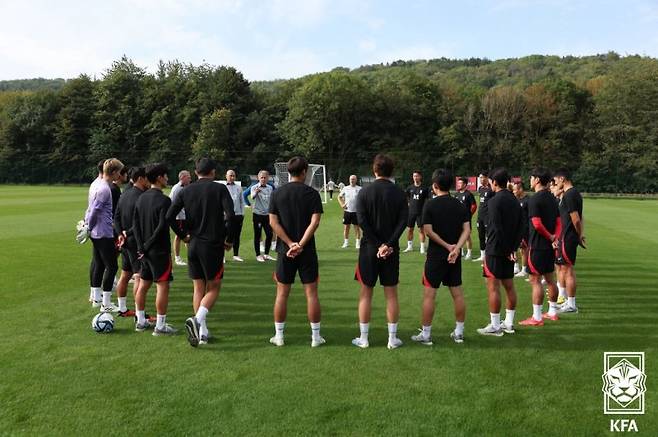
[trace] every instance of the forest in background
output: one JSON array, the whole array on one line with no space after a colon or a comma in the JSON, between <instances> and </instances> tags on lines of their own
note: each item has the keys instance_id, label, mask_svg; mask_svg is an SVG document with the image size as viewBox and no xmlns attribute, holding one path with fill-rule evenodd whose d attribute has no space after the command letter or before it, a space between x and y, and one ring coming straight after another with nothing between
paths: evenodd
<instances>
[{"instance_id":1,"label":"forest in background","mask_svg":"<svg viewBox=\"0 0 658 437\"><path fill-rule=\"evenodd\" d=\"M175 61L161 62L153 73L124 57L114 62L100 78L42 79L0 81L0 183L79 183L91 180L97 160L115 155L129 166L159 161L169 164L173 176L179 169L192 168L195 157L211 156L245 176L301 152L315 163L324 163L332 179L345 181L349 174L369 175L372 156L378 152L388 153L397 160L396 176L404 180L416 168L428 174L437 167L447 167L457 174L470 175L501 165L524 177L535 166L570 168L581 191L600 192L656 193L658 185L658 59L611 53L583 57L531 56L493 61L485 59L432 59L363 66L355 69L340 68L295 79L249 83L233 66L195 65Z\"/></svg>"}]
</instances>

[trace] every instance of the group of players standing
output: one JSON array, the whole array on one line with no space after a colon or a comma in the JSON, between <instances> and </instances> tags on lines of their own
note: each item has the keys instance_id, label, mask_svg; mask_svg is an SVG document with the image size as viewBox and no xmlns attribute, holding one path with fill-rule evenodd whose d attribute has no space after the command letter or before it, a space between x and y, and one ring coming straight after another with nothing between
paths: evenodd
<instances>
[{"instance_id":1,"label":"group of players standing","mask_svg":"<svg viewBox=\"0 0 658 437\"><path fill-rule=\"evenodd\" d=\"M152 327L154 336L175 334L177 329L166 323L169 287L172 276L170 228L179 240L188 243L188 271L193 283L193 314L185 323L190 345L208 344L210 336L205 319L217 300L224 271L224 251L232 248L236 238L236 193L231 193L231 181L226 185L215 183L216 162L205 157L195 163L196 180L177 191L173 201L162 192L168 182L166 165L160 164L132 168L127 175L132 185L118 198L111 193L126 173L123 164L114 158L103 161L102 172L90 187L88 208L85 217L93 246L90 300L103 311L128 315L126 292L129 279L135 274L135 329L142 332ZM349 185L342 188L338 199L344 210L344 247L348 246L349 225L356 225L359 254L354 278L361 284L358 308L360 335L351 342L357 347L367 348L372 296L377 280L383 286L387 305L388 349L398 348L403 342L397 337L400 236L408 228L407 251L411 251L415 224L421 228L421 252L427 252L422 282L425 288L422 306L422 329L411 340L432 345L431 329L436 291L442 284L448 287L454 300L456 324L450 335L455 342L463 343L465 310L461 273L462 248L470 241L471 218L477 208L462 179L455 197L449 195L453 177L447 170L435 170L430 191L422 186L421 172L414 172L414 184L405 193L391 181L395 163L389 156L379 154L373 159L374 182L361 190L353 174ZM553 177L542 169L534 170L529 181L536 194L527 200L527 213L508 187L510 176L501 168L480 176L480 207L478 216L483 274L487 282L491 323L477 331L481 334L498 336L513 332L516 297L513 280L517 249L524 249L533 290L533 316L520 324L541 325L544 319L557 320L557 312L576 312L574 265L577 245L584 245L582 222L582 199L571 183L568 171L557 171ZM305 290L312 348L326 343L320 334L321 309L318 294L319 266L314 236L324 210L318 192L304 183L309 164L304 157L294 157L287 163L290 182L268 193L267 224L277 236L278 261L273 276L277 284L274 308L275 335L269 341L276 346L283 346L288 295L298 274ZM568 301L558 308L558 294L553 275L555 262L567 288ZM156 302L157 318L151 318L145 312L146 295L154 281L157 289ZM116 247L122 251L122 273L117 284L118 308L111 303L113 279L118 269ZM506 319L500 321L500 284L507 290ZM542 276L548 285L549 311L542 315ZM552 182L563 194L559 203L547 189ZM464 258L470 258L470 247Z\"/></svg>"}]
</instances>

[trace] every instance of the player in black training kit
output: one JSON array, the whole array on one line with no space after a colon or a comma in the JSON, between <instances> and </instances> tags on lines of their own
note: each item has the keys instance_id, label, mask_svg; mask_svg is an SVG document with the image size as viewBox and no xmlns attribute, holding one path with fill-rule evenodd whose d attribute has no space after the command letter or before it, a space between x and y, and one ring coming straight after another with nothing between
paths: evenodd
<instances>
[{"instance_id":1,"label":"player in black training kit","mask_svg":"<svg viewBox=\"0 0 658 437\"><path fill-rule=\"evenodd\" d=\"M122 318L135 316L135 312L128 309L126 303L127 287L130 279L135 275L135 281L133 287L133 298L139 285L140 262L138 258L136 242L133 233L133 219L135 206L139 196L151 186L147 179L144 167L132 167L128 174L132 185L125 190L120 197L114 217L114 229L118 237L118 243L122 257L121 274L116 286L119 306L119 314Z\"/></svg>"},{"instance_id":2,"label":"player in black training kit","mask_svg":"<svg viewBox=\"0 0 658 437\"><path fill-rule=\"evenodd\" d=\"M422 281L425 288L422 309L422 327L419 334L412 336L412 340L427 345L432 345L431 330L432 319L434 315L436 291L442 284L448 287L453 298L456 322L455 330L451 332L450 337L457 343L463 343L465 308L462 286L461 259L461 249L471 232L470 223L470 212L460 201L450 196L449 190L453 179L452 175L443 168L434 172L432 179L432 190L437 197L428 201L425 206L423 214L423 227L430 241Z\"/></svg>"},{"instance_id":3,"label":"player in black training kit","mask_svg":"<svg viewBox=\"0 0 658 437\"><path fill-rule=\"evenodd\" d=\"M404 253L413 251L413 243L414 229L417 225L419 229L420 247L420 254L425 253L425 234L422 225L422 213L425 202L429 197L429 189L422 185L422 175L420 171L414 171L412 176L413 180L413 184L406 189L406 193L408 202L409 213L407 221L407 246Z\"/></svg>"},{"instance_id":4,"label":"player in black training kit","mask_svg":"<svg viewBox=\"0 0 658 437\"><path fill-rule=\"evenodd\" d=\"M558 320L557 311L557 304L558 292L554 278L555 249L556 241L560 234L561 227L559 213L553 194L548 189L551 179L549 172L543 169L535 169L531 172L530 181L530 186L536 193L528 200L529 234L528 266L530 271L530 281L532 288L533 315L519 324L526 326L543 326L545 319ZM549 300L549 312L542 315L542 310L544 297L541 280L542 276L545 280L548 288Z\"/></svg>"},{"instance_id":5,"label":"player in black training kit","mask_svg":"<svg viewBox=\"0 0 658 437\"><path fill-rule=\"evenodd\" d=\"M291 287L298 272L306 294L307 304L307 313L312 332L311 347L318 347L326 342L320 335L321 310L318 294L319 269L314 234L318 228L323 210L320 195L316 190L304 183L308 167L308 161L302 157L294 157L287 162L287 169L291 178L289 183L283 185L273 192L269 207L269 218L271 227L278 237L277 244L278 260L274 275L277 285L277 290L274 308L275 336L269 342L279 347L284 345L284 332L287 313L287 302Z\"/></svg>"},{"instance_id":6,"label":"player in black training kit","mask_svg":"<svg viewBox=\"0 0 658 437\"><path fill-rule=\"evenodd\" d=\"M479 205L477 223L479 241L480 251L480 257L473 260L475 262L483 262L485 257L485 252L487 240L488 207L487 203L494 194L491 188L488 176L488 172L482 171L479 176L480 186L478 189L479 201Z\"/></svg>"},{"instance_id":7,"label":"player in black training kit","mask_svg":"<svg viewBox=\"0 0 658 437\"><path fill-rule=\"evenodd\" d=\"M523 228L521 207L512 193L506 188L510 178L507 170L500 168L492 171L491 175L492 187L495 194L487 203L488 210L487 217L487 241L485 258L483 264L483 275L486 279L491 323L485 327L477 330L479 334L501 336L505 333L514 333L513 324L516 305L516 293L513 281L514 271L515 253L521 242ZM501 282L507 293L506 319L503 323L500 319L500 309L501 305L500 292Z\"/></svg>"},{"instance_id":8,"label":"player in black training kit","mask_svg":"<svg viewBox=\"0 0 658 437\"><path fill-rule=\"evenodd\" d=\"M573 185L570 172L564 169L559 169L554 176L554 180L557 189L564 192L559 207L562 224L562 231L557 246L557 262L560 273L564 280L567 293L567 301L559 309L559 313L577 313L578 309L576 305L576 285L575 265L578 245L585 249L585 241L583 219L583 198Z\"/></svg>"},{"instance_id":9,"label":"player in black training kit","mask_svg":"<svg viewBox=\"0 0 658 437\"><path fill-rule=\"evenodd\" d=\"M399 317L399 307L397 293L397 285L399 281L399 239L404 230L408 216L408 208L405 193L390 180L394 169L394 161L386 155L378 154L373 160L373 170L376 180L370 185L360 191L357 201L358 222L362 228L363 236L355 276L361 285L359 304L360 336L351 341L356 346L363 348L369 347L368 337L373 289L378 279L384 290L386 298L389 339L387 348L392 349L402 346L402 341L397 338L397 324Z\"/></svg>"},{"instance_id":10,"label":"player in black training kit","mask_svg":"<svg viewBox=\"0 0 658 437\"><path fill-rule=\"evenodd\" d=\"M146 319L145 310L146 296L153 282L156 282L156 301L157 319L153 334L155 336L175 334L177 330L166 322L170 283L173 279L172 270L170 233L166 215L172 201L161 191L167 186L168 178L167 174L168 170L164 164L154 164L146 167L146 176L152 187L139 196L134 208L133 231L141 265L140 282L135 298L136 316L136 331L141 332L149 328L152 324Z\"/></svg>"},{"instance_id":11,"label":"player in black training kit","mask_svg":"<svg viewBox=\"0 0 658 437\"><path fill-rule=\"evenodd\" d=\"M460 177L457 181L457 191L454 197L458 200L465 206L469 213L469 225L472 231L472 217L477 209L477 203L473 195L468 188L468 179L465 177ZM467 250L463 260L470 260L472 257L472 241L470 231L466 244Z\"/></svg>"},{"instance_id":12,"label":"player in black training kit","mask_svg":"<svg viewBox=\"0 0 658 437\"><path fill-rule=\"evenodd\" d=\"M209 334L206 322L207 315L214 305L218 297L224 272L224 251L232 249L232 224L234 220L234 203L226 186L215 182L217 162L208 158L203 158L196 161L195 170L198 179L181 190L175 201L167 213L167 219L175 233L184 241L189 242L188 251L188 271L194 287L193 302L194 316L187 319L185 323L190 345L194 347L208 343ZM177 227L175 217L184 208L187 215L183 228Z\"/></svg>"},{"instance_id":13,"label":"player in black training kit","mask_svg":"<svg viewBox=\"0 0 658 437\"><path fill-rule=\"evenodd\" d=\"M514 269L515 277L524 277L528 275L527 270L528 251L529 231L528 204L529 197L525 194L523 181L518 181L513 183L512 191L518 201L522 211L523 217L523 235L520 248L517 254L517 261Z\"/></svg>"}]
</instances>

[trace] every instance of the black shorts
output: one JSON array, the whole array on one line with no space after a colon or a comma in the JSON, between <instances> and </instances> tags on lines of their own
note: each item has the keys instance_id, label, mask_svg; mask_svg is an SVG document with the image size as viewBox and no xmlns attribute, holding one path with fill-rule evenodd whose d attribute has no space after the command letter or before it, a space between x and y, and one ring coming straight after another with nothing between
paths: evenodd
<instances>
[{"instance_id":1,"label":"black shorts","mask_svg":"<svg viewBox=\"0 0 658 437\"><path fill-rule=\"evenodd\" d=\"M223 278L224 268L224 245L207 243L194 238L190 240L188 248L188 271L190 279L217 280Z\"/></svg>"},{"instance_id":2,"label":"black shorts","mask_svg":"<svg viewBox=\"0 0 658 437\"><path fill-rule=\"evenodd\" d=\"M514 276L514 262L509 259L508 257L500 256L485 255L485 259L483 265L483 275L485 278L500 279L512 279Z\"/></svg>"},{"instance_id":3,"label":"black shorts","mask_svg":"<svg viewBox=\"0 0 658 437\"><path fill-rule=\"evenodd\" d=\"M121 249L122 261L122 270L133 273L140 273L141 269L141 262L138 258L138 256L136 248L128 247L124 244Z\"/></svg>"},{"instance_id":4,"label":"black shorts","mask_svg":"<svg viewBox=\"0 0 658 437\"><path fill-rule=\"evenodd\" d=\"M319 270L317 254L316 250L303 250L296 258L288 258L285 253L278 253L276 269L274 273L274 280L283 284L293 284L298 272L302 284L309 284L319 281Z\"/></svg>"},{"instance_id":5,"label":"black shorts","mask_svg":"<svg viewBox=\"0 0 658 437\"><path fill-rule=\"evenodd\" d=\"M350 212L344 211L343 218L343 224L346 225L358 225L357 216L356 212Z\"/></svg>"},{"instance_id":6,"label":"black shorts","mask_svg":"<svg viewBox=\"0 0 658 437\"><path fill-rule=\"evenodd\" d=\"M412 212L410 212L408 218L407 222L407 226L408 228L412 228L416 226L420 228L421 226L422 228L422 213Z\"/></svg>"},{"instance_id":7,"label":"black shorts","mask_svg":"<svg viewBox=\"0 0 658 437\"><path fill-rule=\"evenodd\" d=\"M422 284L426 287L438 289L441 284L448 287L456 287L462 285L462 278L461 257L458 257L457 261L453 264L449 263L445 257L441 257L442 259L436 257L428 256L426 259L423 275Z\"/></svg>"},{"instance_id":8,"label":"black shorts","mask_svg":"<svg viewBox=\"0 0 658 437\"><path fill-rule=\"evenodd\" d=\"M141 267L140 278L149 281L158 282L167 281L173 281L171 254L166 252L154 252L145 254L141 261Z\"/></svg>"},{"instance_id":9,"label":"black shorts","mask_svg":"<svg viewBox=\"0 0 658 437\"><path fill-rule=\"evenodd\" d=\"M555 263L559 265L566 265L573 266L576 262L577 250L579 243L577 238L568 238L558 240L558 246L556 255L556 259Z\"/></svg>"},{"instance_id":10,"label":"black shorts","mask_svg":"<svg viewBox=\"0 0 658 437\"><path fill-rule=\"evenodd\" d=\"M369 287L375 287L378 278L381 286L396 286L399 282L399 248L395 248L394 252L386 259L377 258L378 248L368 245L364 246L362 245L359 252L359 256L354 279Z\"/></svg>"},{"instance_id":11,"label":"black shorts","mask_svg":"<svg viewBox=\"0 0 658 437\"><path fill-rule=\"evenodd\" d=\"M537 275L541 275L554 272L555 268L555 250L537 250L530 248L529 250L527 263L528 265L530 274Z\"/></svg>"}]
</instances>

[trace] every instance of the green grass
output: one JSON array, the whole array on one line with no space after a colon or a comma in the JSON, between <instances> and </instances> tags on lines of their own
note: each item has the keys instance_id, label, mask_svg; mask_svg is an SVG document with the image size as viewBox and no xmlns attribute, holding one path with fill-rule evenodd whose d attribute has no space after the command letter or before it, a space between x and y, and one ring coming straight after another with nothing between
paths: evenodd
<instances>
[{"instance_id":1,"label":"green grass","mask_svg":"<svg viewBox=\"0 0 658 437\"><path fill-rule=\"evenodd\" d=\"M608 433L610 416L603 415L601 381L603 351L646 351L647 384L646 415L636 417L640 433L658 432L657 396L658 234L655 227L658 201L585 200L586 233L590 247L578 255L580 313L538 329L517 329L516 335L499 338L479 337L474 330L488 322L486 295L479 264L464 262L464 284L467 304L466 343L455 346L447 336L454 323L451 300L446 290L440 289L434 327L435 347L414 345L408 338L418 328L422 290L420 279L423 259L419 253L402 255L400 291L401 313L399 328L404 348L387 351L383 292L379 288L374 299L370 350L355 349L349 342L358 332L356 305L359 285L353 280L356 251L338 249L342 241L339 207L330 201L318 234L323 333L328 345L311 350L303 295L298 283L291 294L285 348L271 347L267 340L272 334L273 264L256 264L251 248L252 231L249 215L244 225L242 254L248 262L227 264L223 290L208 323L217 340L204 348L192 349L182 334L168 339L133 332L132 321L120 319L112 335L96 335L89 327L94 313L87 302L90 244L80 246L74 243L74 225L84 212L87 188L0 186L0 434L89 435L93 434L314 435L576 435ZM168 320L180 330L191 311L191 284L184 269L176 266ZM517 280L519 299L517 321L531 313L529 284ZM153 290L146 307L153 313Z\"/></svg>"}]
</instances>

